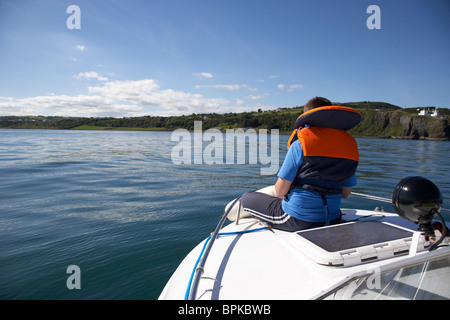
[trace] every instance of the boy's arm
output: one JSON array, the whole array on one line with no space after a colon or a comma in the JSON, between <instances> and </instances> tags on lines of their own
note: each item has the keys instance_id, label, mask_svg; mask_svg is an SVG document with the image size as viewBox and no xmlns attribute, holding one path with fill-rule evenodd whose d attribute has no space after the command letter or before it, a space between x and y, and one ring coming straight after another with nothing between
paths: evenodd
<instances>
[{"instance_id":1,"label":"boy's arm","mask_svg":"<svg viewBox=\"0 0 450 320\"><path fill-rule=\"evenodd\" d=\"M289 181L285 179L279 177L275 185L275 190L279 198L283 199L289 191L292 183L292 181Z\"/></svg>"}]
</instances>

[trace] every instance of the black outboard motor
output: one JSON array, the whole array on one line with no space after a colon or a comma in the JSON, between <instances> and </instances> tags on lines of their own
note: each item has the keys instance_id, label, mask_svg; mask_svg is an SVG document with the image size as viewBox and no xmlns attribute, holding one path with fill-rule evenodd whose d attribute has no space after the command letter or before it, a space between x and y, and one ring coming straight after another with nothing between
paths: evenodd
<instances>
[{"instance_id":1,"label":"black outboard motor","mask_svg":"<svg viewBox=\"0 0 450 320\"><path fill-rule=\"evenodd\" d=\"M393 198L392 200L393 206L398 215L419 225L418 231L420 231L426 236L434 235L434 230L431 224L434 217L438 215L442 222L445 229L440 240L433 245L430 249L431 250L435 249L445 236L447 232L444 220L440 214L443 200L441 192L434 183L422 177L416 176L411 176L403 179L398 183L393 193Z\"/></svg>"}]
</instances>

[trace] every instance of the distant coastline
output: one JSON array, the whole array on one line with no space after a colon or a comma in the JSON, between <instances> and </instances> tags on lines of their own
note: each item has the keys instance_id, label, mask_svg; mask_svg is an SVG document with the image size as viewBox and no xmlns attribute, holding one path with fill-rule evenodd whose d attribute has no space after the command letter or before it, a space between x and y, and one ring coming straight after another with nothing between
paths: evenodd
<instances>
[{"instance_id":1,"label":"distant coastline","mask_svg":"<svg viewBox=\"0 0 450 320\"><path fill-rule=\"evenodd\" d=\"M129 118L116 118L110 117L94 118L42 116L0 116L0 128L19 129L53 129L76 130L111 130L134 131L171 131L182 128L192 131L194 127L194 121L202 121L203 131L214 127L221 130L241 128L268 129L278 129L281 134L291 134L294 121L303 111L303 105L291 108L280 108L275 110L238 113L228 113L222 114L214 113L164 117L160 116L148 116ZM419 115L417 108L403 109L397 106L383 102L361 101L363 102L337 103L332 104L347 106L357 109L363 116L362 122L348 132L354 136L358 137L435 140L450 141L450 109L440 108L440 117L435 117Z\"/></svg>"}]
</instances>

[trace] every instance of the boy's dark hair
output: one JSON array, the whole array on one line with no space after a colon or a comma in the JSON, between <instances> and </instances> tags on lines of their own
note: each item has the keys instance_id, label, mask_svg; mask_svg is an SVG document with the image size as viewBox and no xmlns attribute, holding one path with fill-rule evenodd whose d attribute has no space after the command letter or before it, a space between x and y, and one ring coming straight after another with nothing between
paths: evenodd
<instances>
[{"instance_id":1,"label":"boy's dark hair","mask_svg":"<svg viewBox=\"0 0 450 320\"><path fill-rule=\"evenodd\" d=\"M331 102L327 99L322 97L318 97L316 96L308 101L305 105L304 108L304 112L306 112L315 108L321 107L324 106L330 106L331 104Z\"/></svg>"}]
</instances>

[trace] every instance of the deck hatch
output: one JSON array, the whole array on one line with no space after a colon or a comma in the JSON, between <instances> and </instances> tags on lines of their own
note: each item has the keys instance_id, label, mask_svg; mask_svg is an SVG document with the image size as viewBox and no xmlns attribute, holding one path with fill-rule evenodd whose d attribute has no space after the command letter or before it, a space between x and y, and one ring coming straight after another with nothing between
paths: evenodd
<instances>
[{"instance_id":1,"label":"deck hatch","mask_svg":"<svg viewBox=\"0 0 450 320\"><path fill-rule=\"evenodd\" d=\"M293 234L291 238L291 244L304 253L308 255L311 259L320 264L336 266L349 266L363 263L371 260L391 258L398 254L407 253L410 247L413 231L387 223L375 221L368 221L364 222L350 222L331 226L300 231ZM419 245L419 251L424 249L423 240Z\"/></svg>"},{"instance_id":2,"label":"deck hatch","mask_svg":"<svg viewBox=\"0 0 450 320\"><path fill-rule=\"evenodd\" d=\"M386 242L393 240L412 237L413 232L395 227L395 226L373 221L368 221L366 222L362 222L338 225L328 228L312 229L298 232L297 234L314 243L326 251L332 252L344 250L375 244Z\"/></svg>"}]
</instances>

